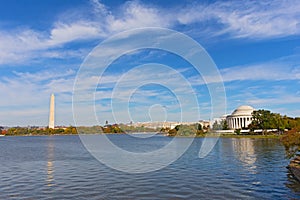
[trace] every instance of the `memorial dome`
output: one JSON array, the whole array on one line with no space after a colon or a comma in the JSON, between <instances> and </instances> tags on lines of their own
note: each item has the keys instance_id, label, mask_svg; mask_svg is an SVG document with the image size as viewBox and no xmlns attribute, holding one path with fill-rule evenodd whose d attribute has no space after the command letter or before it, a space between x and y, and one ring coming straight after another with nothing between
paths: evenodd
<instances>
[{"instance_id":1,"label":"memorial dome","mask_svg":"<svg viewBox=\"0 0 300 200\"><path fill-rule=\"evenodd\" d=\"M253 111L254 111L254 108L250 106L246 105L245 105L238 107L232 114L232 116L251 116Z\"/></svg>"},{"instance_id":2,"label":"memorial dome","mask_svg":"<svg viewBox=\"0 0 300 200\"><path fill-rule=\"evenodd\" d=\"M254 108L250 106L246 105L244 105L239 107L232 113L233 114L227 116L226 119L227 122L230 129L240 129L247 128L250 123L251 125L252 119L252 113L254 110Z\"/></svg>"}]
</instances>

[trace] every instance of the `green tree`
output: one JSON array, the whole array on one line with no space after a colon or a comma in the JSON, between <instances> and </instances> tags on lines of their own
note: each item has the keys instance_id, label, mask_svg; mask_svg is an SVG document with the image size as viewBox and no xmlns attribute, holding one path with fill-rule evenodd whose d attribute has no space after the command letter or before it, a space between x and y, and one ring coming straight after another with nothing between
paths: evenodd
<instances>
[{"instance_id":1,"label":"green tree","mask_svg":"<svg viewBox=\"0 0 300 200\"><path fill-rule=\"evenodd\" d=\"M253 118L252 122L249 126L249 127L252 131L256 129L264 129L262 130L273 129L284 130L285 126L284 125L283 117L279 114L275 113L271 113L269 110L265 110L261 109L263 110L258 110L253 112L252 114L252 118Z\"/></svg>"},{"instance_id":2,"label":"green tree","mask_svg":"<svg viewBox=\"0 0 300 200\"><path fill-rule=\"evenodd\" d=\"M194 124L190 125L179 125L175 126L175 128L168 131L168 135L171 136L184 136L199 135L203 134L203 130L198 130L199 127L198 124Z\"/></svg>"},{"instance_id":3,"label":"green tree","mask_svg":"<svg viewBox=\"0 0 300 200\"><path fill-rule=\"evenodd\" d=\"M197 133L197 129L196 129L195 125L180 125L177 131L177 135L184 136L195 135Z\"/></svg>"},{"instance_id":4,"label":"green tree","mask_svg":"<svg viewBox=\"0 0 300 200\"><path fill-rule=\"evenodd\" d=\"M221 122L222 128L222 130L229 130L228 124L226 120L222 120Z\"/></svg>"},{"instance_id":5,"label":"green tree","mask_svg":"<svg viewBox=\"0 0 300 200\"><path fill-rule=\"evenodd\" d=\"M285 121L284 123L283 117L279 114L275 113L274 115L273 113L273 120L272 127L275 127L279 132L283 132L286 126Z\"/></svg>"}]
</instances>

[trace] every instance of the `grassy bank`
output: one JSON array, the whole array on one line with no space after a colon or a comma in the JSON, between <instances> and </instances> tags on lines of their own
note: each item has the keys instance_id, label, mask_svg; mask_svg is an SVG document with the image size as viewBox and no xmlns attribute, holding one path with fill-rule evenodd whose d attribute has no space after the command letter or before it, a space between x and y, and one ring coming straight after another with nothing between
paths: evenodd
<instances>
[{"instance_id":1,"label":"grassy bank","mask_svg":"<svg viewBox=\"0 0 300 200\"><path fill-rule=\"evenodd\" d=\"M268 138L275 139L280 139L281 135L273 134L275 135L240 135L230 134L228 135L227 133L226 135L222 135L219 137L226 138L246 138L261 139L270 139ZM207 137L209 137L208 135Z\"/></svg>"},{"instance_id":2,"label":"grassy bank","mask_svg":"<svg viewBox=\"0 0 300 200\"><path fill-rule=\"evenodd\" d=\"M209 137L213 138L217 137L224 138L243 138L262 139L279 139L283 136L281 135L260 135L245 135L227 134L217 134L210 133L201 135L193 136L194 135L186 136L168 136L171 137L196 137L200 138ZM6 137L9 136L59 136L74 135L78 135L76 134L67 134L63 133L65 134L26 134L10 135L6 135ZM125 133L95 133L98 134L109 134L107 135L114 134L119 135Z\"/></svg>"},{"instance_id":3,"label":"grassy bank","mask_svg":"<svg viewBox=\"0 0 300 200\"><path fill-rule=\"evenodd\" d=\"M216 134L208 133L208 134L193 136L175 136L176 137L195 137L200 138L209 137L214 138L218 137L223 138L244 138L261 139L279 139L283 136L279 135L248 135L244 135L228 134ZM174 136L170 136L170 137L174 137Z\"/></svg>"}]
</instances>

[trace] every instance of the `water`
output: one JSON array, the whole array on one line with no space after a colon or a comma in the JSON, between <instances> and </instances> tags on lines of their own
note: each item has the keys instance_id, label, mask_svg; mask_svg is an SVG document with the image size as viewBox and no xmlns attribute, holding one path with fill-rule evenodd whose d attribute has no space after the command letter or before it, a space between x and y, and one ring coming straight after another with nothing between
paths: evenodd
<instances>
[{"instance_id":1,"label":"water","mask_svg":"<svg viewBox=\"0 0 300 200\"><path fill-rule=\"evenodd\" d=\"M144 174L132 174L121 172L108 168L95 159L85 150L78 136L38 136L34 137L6 137L0 138L0 199L285 199L295 199L300 198L300 184L293 180L285 167L288 163L284 156L284 148L277 139L241 139L221 138L211 153L203 159L198 158L198 154L203 138L196 138L189 150L178 160L164 169ZM159 148L169 142L172 138L158 136L148 139L135 139L129 136L111 135L112 141L118 145L136 152Z\"/></svg>"}]
</instances>

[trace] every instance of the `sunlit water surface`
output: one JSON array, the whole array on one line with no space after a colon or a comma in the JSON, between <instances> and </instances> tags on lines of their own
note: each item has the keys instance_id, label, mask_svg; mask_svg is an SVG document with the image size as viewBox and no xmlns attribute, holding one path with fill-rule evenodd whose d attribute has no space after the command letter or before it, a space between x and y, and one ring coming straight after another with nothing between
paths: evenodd
<instances>
[{"instance_id":1,"label":"sunlit water surface","mask_svg":"<svg viewBox=\"0 0 300 200\"><path fill-rule=\"evenodd\" d=\"M118 171L109 168L92 157L82 144L78 136L38 136L34 137L0 137L0 199L286 199L300 199L300 184L292 179L286 168L288 162L285 158L283 147L277 139L242 139L220 138L212 152L206 157L202 159L198 158L198 154L203 138L196 138L189 150L178 160L162 170L141 174L131 174ZM111 140L120 147L136 152L143 152L160 148L169 142L172 138L157 136L145 139L122 135L110 135Z\"/></svg>"}]
</instances>

